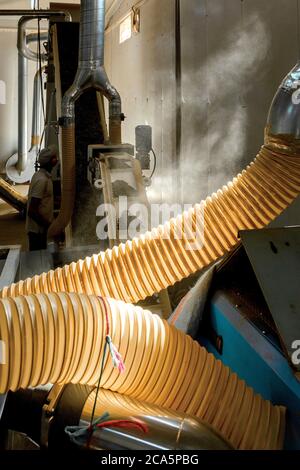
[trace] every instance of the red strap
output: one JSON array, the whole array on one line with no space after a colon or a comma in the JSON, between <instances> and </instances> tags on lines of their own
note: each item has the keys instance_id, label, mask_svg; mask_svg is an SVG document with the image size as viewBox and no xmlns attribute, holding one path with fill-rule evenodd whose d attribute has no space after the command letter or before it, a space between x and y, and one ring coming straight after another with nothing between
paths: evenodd
<instances>
[{"instance_id":1,"label":"red strap","mask_svg":"<svg viewBox=\"0 0 300 470\"><path fill-rule=\"evenodd\" d=\"M96 425L97 428L112 427L117 427L121 428L134 429L136 428L146 433L148 432L148 427L142 422L138 420L110 420L112 421L107 421Z\"/></svg>"}]
</instances>

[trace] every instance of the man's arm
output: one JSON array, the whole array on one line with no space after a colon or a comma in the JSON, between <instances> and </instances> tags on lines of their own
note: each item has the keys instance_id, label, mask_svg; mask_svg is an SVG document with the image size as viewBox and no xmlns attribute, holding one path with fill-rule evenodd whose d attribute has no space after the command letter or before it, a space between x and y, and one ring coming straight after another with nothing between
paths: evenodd
<instances>
[{"instance_id":1,"label":"man's arm","mask_svg":"<svg viewBox=\"0 0 300 470\"><path fill-rule=\"evenodd\" d=\"M47 220L40 214L39 209L41 201L41 198L33 197L31 197L30 203L28 209L28 216L32 219L39 225L48 229L48 228L50 224L48 220Z\"/></svg>"}]
</instances>

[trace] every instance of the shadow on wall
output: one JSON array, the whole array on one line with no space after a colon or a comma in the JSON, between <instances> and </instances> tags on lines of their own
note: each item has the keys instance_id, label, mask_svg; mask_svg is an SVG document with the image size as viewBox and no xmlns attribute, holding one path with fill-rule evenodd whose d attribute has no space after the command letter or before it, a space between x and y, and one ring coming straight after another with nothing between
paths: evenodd
<instances>
[{"instance_id":1,"label":"shadow on wall","mask_svg":"<svg viewBox=\"0 0 300 470\"><path fill-rule=\"evenodd\" d=\"M5 103L6 105L6 86L4 81L0 80L0 104L4 105Z\"/></svg>"},{"instance_id":2,"label":"shadow on wall","mask_svg":"<svg viewBox=\"0 0 300 470\"><path fill-rule=\"evenodd\" d=\"M182 65L183 75L182 98L183 122L181 172L184 203L194 203L221 187L254 158L263 142L264 131L268 110L275 92L281 80L297 59L297 39L296 2L284 2L284 8L274 9L275 5L270 2L246 1L235 1L225 2L217 0L199 2L192 0L188 2L182 2ZM278 21L281 26L281 41L277 43L279 30L275 27ZM276 5L283 7L283 0L276 0Z\"/></svg>"},{"instance_id":3,"label":"shadow on wall","mask_svg":"<svg viewBox=\"0 0 300 470\"><path fill-rule=\"evenodd\" d=\"M268 110L275 92L281 80L297 59L297 40L296 1L273 0L272 4L258 0L199 0L181 1L182 97L182 137L181 168L175 168L176 91L175 78L174 2L164 1L164 14L152 16L152 11L156 5L156 0L151 0L141 7L142 33L117 49L114 42L110 51L112 58L120 56L120 60L112 64L112 80L120 92L123 99L125 113L128 117L124 125L126 139L133 141L130 133L138 123L147 123L153 126L154 147L158 155L158 169L148 194L151 202L174 202L193 203L198 202L230 180L254 158L263 142L264 131ZM135 60L134 73L130 75L130 81L118 73L130 58L130 54L134 54ZM182 195L176 184L176 175L179 171L182 184ZM282 38L278 40L278 30Z\"/></svg>"}]
</instances>

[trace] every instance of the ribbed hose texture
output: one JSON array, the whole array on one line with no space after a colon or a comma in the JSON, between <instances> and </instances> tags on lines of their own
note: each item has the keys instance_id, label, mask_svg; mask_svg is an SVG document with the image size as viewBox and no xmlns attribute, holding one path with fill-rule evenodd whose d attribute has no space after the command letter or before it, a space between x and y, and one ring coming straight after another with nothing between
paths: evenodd
<instances>
[{"instance_id":1,"label":"ribbed hose texture","mask_svg":"<svg viewBox=\"0 0 300 470\"><path fill-rule=\"evenodd\" d=\"M48 233L49 237L55 236L61 233L63 229L67 226L71 219L74 207L75 195L75 180L76 176L75 171L75 125L70 125L70 126L62 128L62 153L64 160L62 167L63 174L62 175L62 181L61 208L58 217L53 222L49 228Z\"/></svg>"},{"instance_id":2,"label":"ribbed hose texture","mask_svg":"<svg viewBox=\"0 0 300 470\"><path fill-rule=\"evenodd\" d=\"M267 225L289 206L300 192L300 158L276 153L264 147L253 162L229 184L187 212L146 234L111 249L47 273L17 283L3 289L0 294L0 298L32 293L62 291L101 295L134 303L170 286L210 264L231 250L238 242L238 231L245 229L258 229ZM71 152L71 142L74 146L73 129L68 129L64 142L66 152ZM70 199L65 198L67 206L63 213L71 210L74 194L70 190ZM71 176L75 172L72 164L69 168ZM55 228L59 225L59 221L52 224ZM67 169L65 178L70 177ZM67 138L71 140L67 145Z\"/></svg>"},{"instance_id":3,"label":"ribbed hose texture","mask_svg":"<svg viewBox=\"0 0 300 470\"><path fill-rule=\"evenodd\" d=\"M195 341L152 313L119 301L81 294L49 293L0 300L0 338L5 346L5 364L0 364L0 393L50 383L77 383L95 385L98 381L108 321L110 335L114 344L122 356L126 367L125 373L121 374L113 367L111 357L107 355L101 382L102 388L176 411L180 411L199 418L210 424L238 449L281 449L283 442L285 423L285 408L273 405L258 395L224 365Z\"/></svg>"},{"instance_id":4,"label":"ribbed hose texture","mask_svg":"<svg viewBox=\"0 0 300 470\"><path fill-rule=\"evenodd\" d=\"M27 197L22 195L17 191L8 183L0 177L0 197L6 202L10 205L18 210L25 210L26 208L27 201Z\"/></svg>"}]
</instances>

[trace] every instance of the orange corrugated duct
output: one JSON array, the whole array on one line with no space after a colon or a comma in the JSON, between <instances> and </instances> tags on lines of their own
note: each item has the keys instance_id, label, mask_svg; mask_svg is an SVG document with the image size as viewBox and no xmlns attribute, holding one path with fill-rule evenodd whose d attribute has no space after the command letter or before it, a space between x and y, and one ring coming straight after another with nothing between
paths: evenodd
<instances>
[{"instance_id":1,"label":"orange corrugated duct","mask_svg":"<svg viewBox=\"0 0 300 470\"><path fill-rule=\"evenodd\" d=\"M122 302L83 294L51 293L4 299L0 301L0 338L5 346L5 364L0 364L0 393L48 383L78 383L94 385L98 380L108 321L110 334L115 345L122 356L126 367L125 373L120 375L112 366L110 358L106 358L101 387L173 410L181 411L202 419L214 427L235 447L241 449L281 449L283 441L285 417L285 408L273 405L263 399L211 354L189 337L149 312Z\"/></svg>"},{"instance_id":2,"label":"orange corrugated duct","mask_svg":"<svg viewBox=\"0 0 300 470\"><path fill-rule=\"evenodd\" d=\"M21 212L25 212L27 203L27 197L22 195L17 190L16 192L15 188L8 183L2 178L0 176L0 197L10 205L16 209Z\"/></svg>"},{"instance_id":3,"label":"orange corrugated duct","mask_svg":"<svg viewBox=\"0 0 300 470\"><path fill-rule=\"evenodd\" d=\"M229 184L189 211L140 237L114 248L64 267L14 284L2 290L0 298L42 292L65 291L101 295L135 303L171 285L208 265L232 249L238 242L238 231L245 229L256 229L264 227L279 215L296 197L300 192L300 157L282 154L263 146L255 161L251 164ZM193 240L190 236L192 229L202 243L195 249L189 249ZM200 221L204 209L204 234L201 233L202 226L195 223L198 216ZM182 239L177 239L175 235L182 228Z\"/></svg>"}]
</instances>

